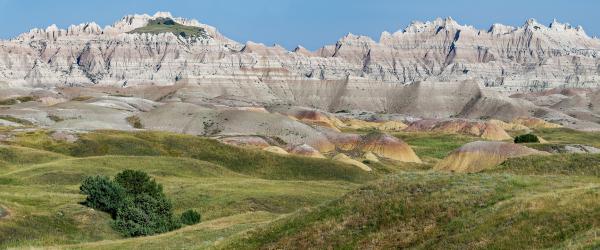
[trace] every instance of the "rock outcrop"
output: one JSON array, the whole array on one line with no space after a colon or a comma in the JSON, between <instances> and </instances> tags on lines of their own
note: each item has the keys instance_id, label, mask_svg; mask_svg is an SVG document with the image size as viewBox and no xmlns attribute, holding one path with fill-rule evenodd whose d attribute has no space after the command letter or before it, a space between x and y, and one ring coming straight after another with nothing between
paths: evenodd
<instances>
[{"instance_id":1,"label":"rock outcrop","mask_svg":"<svg viewBox=\"0 0 600 250\"><path fill-rule=\"evenodd\" d=\"M169 85L180 82L224 85L254 83L256 91L264 93L274 92L280 99L293 100L293 96L286 96L290 89L275 90L282 81L298 84L317 82L321 85L330 85L332 91L342 91L348 84L369 85L405 84L421 81L459 81L473 78L486 86L509 91L527 91L562 86L580 87L585 86L597 86L600 81L599 62L600 40L588 36L582 28L556 22L546 26L530 19L521 27L512 27L496 24L486 31L459 24L450 18L424 22L414 22L403 30L393 33L383 32L378 42L366 36L349 34L335 43L312 52L300 47L291 52L277 45L271 47L251 42L241 44L225 37L213 27L191 20L173 17L168 13L159 12L154 15L129 15L112 25L102 28L94 23L85 23L60 30L55 24L45 29L34 29L11 40L0 42L0 82L5 82L12 86L59 86L99 84L125 86L150 84ZM180 24L201 28L207 35L199 37L185 37L170 33L150 34L129 33L159 18L169 18Z\"/></svg>"},{"instance_id":2,"label":"rock outcrop","mask_svg":"<svg viewBox=\"0 0 600 250\"><path fill-rule=\"evenodd\" d=\"M21 108L2 112L35 118L35 122L50 126L80 129L100 128L131 129L124 119L133 108L149 114L140 114L142 121L153 129L208 135L220 134L239 135L245 128L223 119L241 120L235 116L272 122L281 118L264 110L281 104L305 108L279 112L300 121L334 129L347 126L351 128L368 127L396 131L404 126L400 121L378 125L368 121L343 124L332 114L348 111L363 111L435 119L455 117L473 119L496 119L509 122L518 117L535 117L571 128L600 131L600 95L597 89L589 89L600 86L600 40L588 36L582 28L554 22L547 27L529 19L521 28L496 24L486 31L459 24L450 18L414 23L395 33L384 32L377 41L365 36L349 34L335 43L313 51L300 47L291 51L277 45L271 46L253 42L239 43L220 34L217 29L194 20L173 17L168 13L160 12L153 15L128 15L110 26L100 27L94 23L75 25L63 30L53 25L45 29L34 29L9 40L0 41L0 100L25 95L35 95L47 108ZM120 114L107 114L105 109L122 104L109 100L74 104L66 101L88 93L98 97L107 92L130 95L157 102L151 107L138 107L125 103ZM170 19L179 24L194 27L201 31L198 37L169 32L155 34L134 32L158 19ZM57 107L70 111L63 123L56 124L41 117ZM317 137L309 145L324 153L333 147L327 143L320 145ZM306 142L296 136L286 134L286 143L299 144ZM291 122L285 120L286 124L275 128L281 135ZM222 127L213 126L206 116L213 116ZM181 114L193 114L180 121L174 119ZM210 111L227 106L228 112ZM83 109L81 120L74 109ZM493 132L489 139L502 139ZM168 113L180 108L189 112L182 112ZM248 111L264 112L261 117ZM248 125L269 127L256 122Z\"/></svg>"}]
</instances>

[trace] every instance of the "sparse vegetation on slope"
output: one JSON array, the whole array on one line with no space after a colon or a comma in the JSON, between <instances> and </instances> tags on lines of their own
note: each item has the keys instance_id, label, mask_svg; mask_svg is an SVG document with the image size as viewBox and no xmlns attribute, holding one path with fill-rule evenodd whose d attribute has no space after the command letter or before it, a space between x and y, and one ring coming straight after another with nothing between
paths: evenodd
<instances>
[{"instance_id":1,"label":"sparse vegetation on slope","mask_svg":"<svg viewBox=\"0 0 600 250\"><path fill-rule=\"evenodd\" d=\"M509 159L489 172L498 172L525 175L568 175L591 176L600 177L600 154L552 154L554 155L542 156L530 156L512 159Z\"/></svg>"},{"instance_id":2,"label":"sparse vegetation on slope","mask_svg":"<svg viewBox=\"0 0 600 250\"><path fill-rule=\"evenodd\" d=\"M571 129L565 128L554 128L552 129L539 129L535 130L535 134L539 136L552 143L561 144L582 144L596 147L600 149L600 132L589 132L579 131Z\"/></svg>"},{"instance_id":3,"label":"sparse vegetation on slope","mask_svg":"<svg viewBox=\"0 0 600 250\"><path fill-rule=\"evenodd\" d=\"M164 193L173 200L173 212L179 215L190 208L202 214L204 222L197 225L198 230L182 229L182 234L203 233L200 237L193 237L211 242L272 219L282 214L289 213L306 206L314 206L339 196L357 187L356 182L371 180L374 176L346 165L327 160L275 155L256 150L248 150L227 146L212 140L197 137L155 132L134 133L107 131L80 135L81 140L75 143L53 140L48 131L15 133L11 146L1 146L0 166L4 171L0 175L0 203L17 215L0 222L0 248L24 246L42 246L76 244L101 240L119 240L122 236L111 228L111 215L90 209L78 204L86 198L78 193L79 184L89 175L114 175L126 169L143 170L164 185ZM225 227L213 231L212 221L231 216ZM260 220L237 215L255 211L263 211ZM160 237L161 241L154 244L182 244ZM131 244L138 245L139 241L132 239ZM189 157L206 159L212 162L193 159ZM262 176L269 179L256 178Z\"/></svg>"},{"instance_id":4,"label":"sparse vegetation on slope","mask_svg":"<svg viewBox=\"0 0 600 250\"><path fill-rule=\"evenodd\" d=\"M209 36L203 28L183 25L176 22L170 18L158 18L151 20L146 26L133 30L128 33L146 33L153 34L168 33L172 33L178 36L187 37L193 37L208 38Z\"/></svg>"},{"instance_id":5,"label":"sparse vegetation on slope","mask_svg":"<svg viewBox=\"0 0 600 250\"><path fill-rule=\"evenodd\" d=\"M316 205L339 196L357 187L357 184L344 181L280 180L267 180L239 174L221 166L206 162L188 158L155 156L101 156L78 158L63 156L55 160L41 159L34 163L23 165L7 164L9 171L0 173L0 204L11 210L16 215L7 220L0 221L0 248L24 246L42 246L74 244L104 240L119 240L122 236L111 228L111 215L79 205L86 197L78 194L79 183L88 175L114 175L126 169L136 169L148 172L151 176L164 185L164 192L173 202L174 213L179 214L191 208L202 214L207 225L220 218L231 217L224 228L211 231L214 226L205 227L199 224L198 230L182 228L183 235L201 233L197 238L201 244L207 244L201 239L213 241L272 219L281 214L290 213L301 207ZM259 216L260 220L234 216L254 211L264 211L265 216ZM153 242L157 244L181 244L186 241L176 243L161 237L163 242ZM140 244L143 239L132 239L131 244ZM26 158L18 155L15 159ZM57 154L48 152L51 157Z\"/></svg>"},{"instance_id":6,"label":"sparse vegetation on slope","mask_svg":"<svg viewBox=\"0 0 600 250\"><path fill-rule=\"evenodd\" d=\"M27 120L19 118L12 116L4 115L0 115L0 119L16 123L24 125L33 125L33 123Z\"/></svg>"},{"instance_id":7,"label":"sparse vegetation on slope","mask_svg":"<svg viewBox=\"0 0 600 250\"><path fill-rule=\"evenodd\" d=\"M453 134L418 132L402 132L400 133L394 133L394 135L400 138L411 146L417 155L426 161L434 159L442 159L448 155L452 151L469 142L480 140L480 138L470 136Z\"/></svg>"},{"instance_id":8,"label":"sparse vegetation on slope","mask_svg":"<svg viewBox=\"0 0 600 250\"><path fill-rule=\"evenodd\" d=\"M478 174L444 174L429 170L430 164L408 164L392 165L386 162L367 162L373 173L345 170L348 166L325 159L285 156L227 146L206 138L157 132L126 132L106 131L78 134L79 141L72 143L52 139L50 131L16 132L9 142L13 145L0 147L0 206L10 212L10 216L0 219L0 248L38 247L64 249L123 249L214 248L231 249L282 248L286 249L313 248L359 248L484 249L594 248L600 246L596 236L600 229L600 185L598 167L600 161L595 154L533 156L509 159L499 166ZM163 192L172 202L172 214L186 214L186 226L173 231L144 237L126 238L112 227L112 215L78 204L87 198L79 193L79 185L86 177L95 175L114 176L126 169L143 171L164 186ZM403 140L422 146L415 148L418 154L435 155L438 150L449 152L474 138L448 135L399 133ZM196 224L199 218L189 209L202 215L201 222ZM550 143L562 143L553 138Z\"/></svg>"},{"instance_id":9,"label":"sparse vegetation on slope","mask_svg":"<svg viewBox=\"0 0 600 250\"><path fill-rule=\"evenodd\" d=\"M143 127L143 126L139 117L137 116L130 116L126 118L127 122L134 128L138 129L142 129Z\"/></svg>"},{"instance_id":10,"label":"sparse vegetation on slope","mask_svg":"<svg viewBox=\"0 0 600 250\"><path fill-rule=\"evenodd\" d=\"M36 100L36 97L30 96L23 96L19 97L13 98L8 99L0 100L0 105L13 105L15 104L27 102L34 101Z\"/></svg>"},{"instance_id":11,"label":"sparse vegetation on slope","mask_svg":"<svg viewBox=\"0 0 600 250\"><path fill-rule=\"evenodd\" d=\"M507 175L448 175L436 173L407 173L385 179L377 183L363 187L336 201L315 209L308 209L236 238L221 246L225 249L254 249L258 248L281 249L358 249L371 248L382 249L405 248L434 249L537 249L567 244L581 236L600 229L600 184L581 182L577 178L523 177ZM589 238L588 245L598 244L597 239Z\"/></svg>"},{"instance_id":12,"label":"sparse vegetation on slope","mask_svg":"<svg viewBox=\"0 0 600 250\"><path fill-rule=\"evenodd\" d=\"M51 151L78 157L109 155L160 156L186 157L210 162L222 166L239 173L269 179L342 180L361 182L374 179L375 176L349 165L329 160L294 156L282 156L258 150L249 150L223 144L215 140L193 136L159 132L131 132L103 131L92 133L82 134L77 142L73 143L52 140L45 131L19 134L14 143L23 146Z\"/></svg>"}]
</instances>

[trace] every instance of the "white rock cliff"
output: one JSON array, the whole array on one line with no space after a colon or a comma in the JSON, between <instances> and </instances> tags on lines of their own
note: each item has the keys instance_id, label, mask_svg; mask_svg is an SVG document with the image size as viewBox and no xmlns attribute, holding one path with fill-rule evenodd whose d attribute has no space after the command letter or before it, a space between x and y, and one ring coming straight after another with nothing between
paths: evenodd
<instances>
[{"instance_id":1,"label":"white rock cliff","mask_svg":"<svg viewBox=\"0 0 600 250\"><path fill-rule=\"evenodd\" d=\"M83 86L93 84L123 86L144 84L169 85L182 81L203 84L230 84L313 81L356 81L366 85L374 83L405 84L420 81L451 81L474 80L487 86L513 92L537 90L560 86L577 87L597 86L600 81L600 40L588 37L581 27L574 27L554 21L548 28L531 19L521 27L511 27L495 23L487 32L459 24L450 18L436 20L429 22L414 22L403 30L392 34L384 31L378 43L367 36L346 35L336 43L313 52L301 47L291 52L279 46L268 47L264 45L250 42L242 45L223 36L213 27L191 20L172 17L170 13L160 12L153 15L129 15L112 25L102 28L94 23L74 25L65 30L53 25L45 29L34 29L11 40L0 42L0 81L13 86L47 87L60 86ZM160 17L169 17L181 24L203 28L209 33L209 38L186 38L169 33L155 34L132 34L126 33L146 25L148 21Z\"/></svg>"}]
</instances>

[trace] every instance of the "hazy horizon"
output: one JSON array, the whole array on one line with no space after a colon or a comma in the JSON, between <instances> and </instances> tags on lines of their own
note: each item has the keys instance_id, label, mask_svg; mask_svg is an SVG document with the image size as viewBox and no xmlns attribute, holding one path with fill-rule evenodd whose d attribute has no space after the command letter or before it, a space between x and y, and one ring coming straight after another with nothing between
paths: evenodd
<instances>
[{"instance_id":1,"label":"hazy horizon","mask_svg":"<svg viewBox=\"0 0 600 250\"><path fill-rule=\"evenodd\" d=\"M589 36L598 36L600 32L600 17L593 12L600 8L600 3L592 0L568 1L521 1L511 0L494 3L468 0L415 2L404 2L385 0L367 4L362 1L294 1L290 0L273 2L263 0L250 2L242 1L194 1L188 0L143 2L128 0L39 2L33 1L0 0L0 21L6 25L0 26L0 39L8 39L34 28L44 28L54 23L61 28L66 28L70 25L94 21L103 27L111 24L128 14L153 14L159 11L167 11L176 16L194 19L217 28L224 35L239 42L253 41L269 45L279 44L291 50L298 45L314 50L324 45L334 43L341 37L348 33L370 36L377 41L382 31L394 32L403 29L413 21L428 21L440 17L452 17L460 24L471 25L479 29L488 29L494 22L514 26L520 26L529 18L534 18L546 26L555 18L564 23L569 23L574 26L581 25Z\"/></svg>"}]
</instances>

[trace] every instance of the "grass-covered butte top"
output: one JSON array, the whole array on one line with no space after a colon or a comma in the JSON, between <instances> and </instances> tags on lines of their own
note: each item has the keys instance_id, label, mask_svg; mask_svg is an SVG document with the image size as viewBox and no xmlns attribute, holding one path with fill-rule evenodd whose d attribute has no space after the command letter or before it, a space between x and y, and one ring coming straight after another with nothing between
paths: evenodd
<instances>
[{"instance_id":1,"label":"grass-covered butte top","mask_svg":"<svg viewBox=\"0 0 600 250\"><path fill-rule=\"evenodd\" d=\"M170 18L155 18L157 19L150 20L146 26L135 29L127 33L134 34L139 34L146 33L153 34L168 33L172 33L176 35L181 36L185 38L190 37L205 38L205 39L210 37L207 33L205 29L199 27L189 26L183 25L176 22Z\"/></svg>"}]
</instances>

